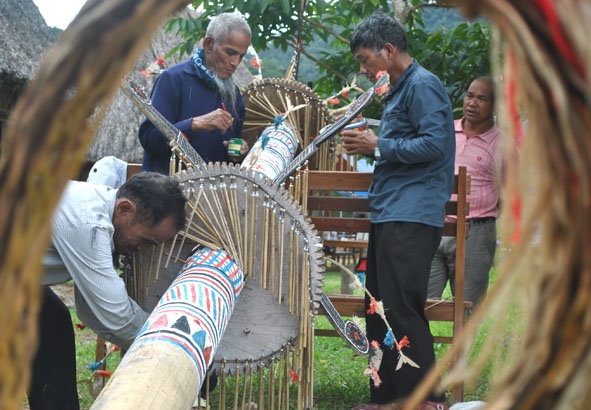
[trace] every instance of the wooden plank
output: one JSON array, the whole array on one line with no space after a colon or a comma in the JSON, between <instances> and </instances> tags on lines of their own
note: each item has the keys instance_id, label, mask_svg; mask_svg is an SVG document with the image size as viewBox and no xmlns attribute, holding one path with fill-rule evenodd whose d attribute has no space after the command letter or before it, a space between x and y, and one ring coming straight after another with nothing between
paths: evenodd
<instances>
[{"instance_id":1,"label":"wooden plank","mask_svg":"<svg viewBox=\"0 0 591 410\"><path fill-rule=\"evenodd\" d=\"M335 337L340 336L335 330L331 329L315 329L314 334L316 335L314 336L331 337ZM444 343L451 344L453 341L453 337L449 336L434 336L434 342L437 343Z\"/></svg>"},{"instance_id":2,"label":"wooden plank","mask_svg":"<svg viewBox=\"0 0 591 410\"><path fill-rule=\"evenodd\" d=\"M369 219L365 218L335 217L311 216L312 223L313 223L318 231L326 231L349 232L357 233L360 232L369 232L371 223ZM443 236L456 236L457 230L457 226L456 222L445 222L443 229ZM466 232L468 232L468 223L466 223Z\"/></svg>"},{"instance_id":3,"label":"wooden plank","mask_svg":"<svg viewBox=\"0 0 591 410\"><path fill-rule=\"evenodd\" d=\"M365 313L365 306L364 297L360 296L338 294L340 295L327 295L341 316L348 317L356 316L360 317L364 317ZM454 322L454 301L427 300L425 307L425 312L428 320L433 321L437 321ZM472 302L464 302L464 309L466 310L472 307ZM324 314L323 310L319 310L319 313Z\"/></svg>"},{"instance_id":4,"label":"wooden plank","mask_svg":"<svg viewBox=\"0 0 591 410\"><path fill-rule=\"evenodd\" d=\"M344 186L349 191L367 191L373 177L373 173L346 172L340 171L308 171L308 189L312 191L317 190L343 190Z\"/></svg>"},{"instance_id":5,"label":"wooden plank","mask_svg":"<svg viewBox=\"0 0 591 410\"><path fill-rule=\"evenodd\" d=\"M141 172L142 164L140 163L128 163L127 168L127 179L136 174Z\"/></svg>"},{"instance_id":6,"label":"wooden plank","mask_svg":"<svg viewBox=\"0 0 591 410\"><path fill-rule=\"evenodd\" d=\"M308 188L311 190L342 190L345 186L348 190L357 191L367 191L373 179L373 173L348 172L338 171L308 171ZM455 175L452 193L457 195L458 187L458 175ZM470 194L470 187L471 177L467 174L466 194Z\"/></svg>"},{"instance_id":7,"label":"wooden plank","mask_svg":"<svg viewBox=\"0 0 591 410\"><path fill-rule=\"evenodd\" d=\"M457 215L459 211L458 204L458 202L454 200L449 200L445 205L445 214L448 215ZM467 215L469 214L469 203L466 203L465 206L464 210L464 214Z\"/></svg>"},{"instance_id":8,"label":"wooden plank","mask_svg":"<svg viewBox=\"0 0 591 410\"><path fill-rule=\"evenodd\" d=\"M312 222L318 231L326 231L349 232L369 232L370 228L370 223L369 219L351 218L323 217L311 217Z\"/></svg>"},{"instance_id":9,"label":"wooden plank","mask_svg":"<svg viewBox=\"0 0 591 410\"><path fill-rule=\"evenodd\" d=\"M366 249L368 246L368 240L347 240L349 239L339 240L327 239L323 241L323 245L333 247L349 249L347 248L362 248Z\"/></svg>"},{"instance_id":10,"label":"wooden plank","mask_svg":"<svg viewBox=\"0 0 591 410\"><path fill-rule=\"evenodd\" d=\"M428 300L425 307L425 313L429 321L434 321L453 322L454 316L454 307L455 305L453 301Z\"/></svg>"},{"instance_id":11,"label":"wooden plank","mask_svg":"<svg viewBox=\"0 0 591 410\"><path fill-rule=\"evenodd\" d=\"M337 295L328 295L331 301L337 310L342 316L347 317L356 316L360 317L364 317L365 314L364 297L360 296L348 295L344 295L341 294ZM321 313L324 314L323 310Z\"/></svg>"},{"instance_id":12,"label":"wooden plank","mask_svg":"<svg viewBox=\"0 0 591 410\"><path fill-rule=\"evenodd\" d=\"M307 207L308 211L329 211L333 210L351 212L365 213L370 212L370 209L367 198L353 197L325 196L308 196L307 201Z\"/></svg>"}]
</instances>

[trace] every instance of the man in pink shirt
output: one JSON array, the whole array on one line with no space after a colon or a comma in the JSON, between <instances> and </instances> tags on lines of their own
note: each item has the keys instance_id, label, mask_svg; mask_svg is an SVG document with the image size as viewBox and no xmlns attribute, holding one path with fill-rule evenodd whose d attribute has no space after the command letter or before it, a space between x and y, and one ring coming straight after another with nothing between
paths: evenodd
<instances>
[{"instance_id":1,"label":"man in pink shirt","mask_svg":"<svg viewBox=\"0 0 591 410\"><path fill-rule=\"evenodd\" d=\"M494 83L490 77L477 77L470 85L464 98L463 107L463 118L455 121L456 145L455 168L457 173L459 166L466 166L471 179L470 193L467 197L470 207L468 219L469 223L469 233L466 243L465 286L465 300L472 301L476 305L483 299L487 292L489 277L496 249L496 220L499 211L500 165L498 150L500 132L494 121ZM444 236L433 259L429 282L428 299L440 299L448 280L450 281L451 290L455 295L455 270L456 238Z\"/></svg>"}]
</instances>

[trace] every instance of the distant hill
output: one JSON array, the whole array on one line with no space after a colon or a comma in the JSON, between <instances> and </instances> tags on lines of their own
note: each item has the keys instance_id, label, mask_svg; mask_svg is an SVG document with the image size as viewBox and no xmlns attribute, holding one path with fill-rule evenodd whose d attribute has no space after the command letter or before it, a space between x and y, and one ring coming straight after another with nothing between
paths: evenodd
<instances>
[{"instance_id":1,"label":"distant hill","mask_svg":"<svg viewBox=\"0 0 591 410\"><path fill-rule=\"evenodd\" d=\"M459 24L467 20L466 19L457 8L428 8L423 10L423 14L422 14L424 25L425 25L424 30L429 33L432 33L442 28L451 29L455 28ZM479 18L474 20L470 20L470 22L479 22L483 23L487 21L485 18Z\"/></svg>"},{"instance_id":2,"label":"distant hill","mask_svg":"<svg viewBox=\"0 0 591 410\"><path fill-rule=\"evenodd\" d=\"M457 9L439 8L428 8L423 11L422 17L424 24L424 30L429 33L435 32L442 28L452 29L465 20Z\"/></svg>"},{"instance_id":3,"label":"distant hill","mask_svg":"<svg viewBox=\"0 0 591 410\"><path fill-rule=\"evenodd\" d=\"M457 8L427 8L422 11L422 16L424 24L424 30L429 33L433 33L442 28L452 29L465 20ZM273 48L263 51L259 51L259 56L262 60L263 67L262 71L264 78L270 78L283 77L292 58L294 50L290 49L284 51L279 48ZM317 77L317 69L315 64L306 58L302 56L300 63L298 81L306 84ZM308 48L309 53L316 56L320 56L320 51L328 49L328 44L321 40L309 45ZM485 21L481 19L476 21Z\"/></svg>"},{"instance_id":4,"label":"distant hill","mask_svg":"<svg viewBox=\"0 0 591 410\"><path fill-rule=\"evenodd\" d=\"M293 49L284 50L273 48L269 50L259 52L259 56L262 60L263 67L262 71L264 78L281 78L284 76L293 56ZM311 61L304 56L301 56L299 65L298 76L298 81L305 84L316 79L318 76L316 64ZM323 41L317 41L306 48L311 55L319 56L321 50L326 50L328 44Z\"/></svg>"}]
</instances>

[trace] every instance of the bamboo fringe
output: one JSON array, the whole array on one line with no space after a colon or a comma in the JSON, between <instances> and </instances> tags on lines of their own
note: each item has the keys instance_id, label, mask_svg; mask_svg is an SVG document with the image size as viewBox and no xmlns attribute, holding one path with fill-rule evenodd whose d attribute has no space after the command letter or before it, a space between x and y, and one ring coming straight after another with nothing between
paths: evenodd
<instances>
[{"instance_id":1,"label":"bamboo fringe","mask_svg":"<svg viewBox=\"0 0 591 410\"><path fill-rule=\"evenodd\" d=\"M311 406L313 398L309 393L313 390L313 345L311 289L317 288L319 284L310 282L319 268L312 268L312 262L317 263L315 254L320 251L310 252L307 238L314 232L305 232L301 221L292 212L300 207L286 194L276 198L272 188L256 182L259 177L262 184L268 183L262 176L256 177L250 172L232 167L206 172L204 176L198 171L184 171L180 175L187 197L190 210L185 231L181 233L170 243L155 248L146 272L134 267L133 281L146 284L146 292L160 264L183 261L180 254L185 244L201 244L213 249L225 249L238 264L249 268L245 273L249 280L268 290L277 304L285 304L290 313L299 316L297 337L287 342L282 352L268 363L261 362L255 376L248 368L252 363L228 363L225 359L221 365L220 388L214 399L220 409L240 405L246 408L255 404L261 408L285 409L290 397L290 391L297 391L298 409ZM254 399L253 386L258 383L258 398ZM225 374L227 369L238 370L234 375ZM143 290L134 284L133 288L141 295ZM291 379L295 376L299 379L297 383Z\"/></svg>"},{"instance_id":2,"label":"bamboo fringe","mask_svg":"<svg viewBox=\"0 0 591 410\"><path fill-rule=\"evenodd\" d=\"M232 364L237 367L233 375L227 372L227 366L233 366L228 363L223 364L223 371L219 379L218 393L209 391L205 400L220 409L233 408L244 410L255 409L272 409L283 410L291 407L290 401L292 393L296 392L298 396L298 408L303 409L308 401L308 390L298 389L298 382L293 373L293 369L303 366L301 356L293 345L287 344L284 350L267 365L256 366L256 372L252 363L244 363L239 366L243 368L241 376L236 376L238 369L237 364ZM209 382L210 375L206 380L206 386ZM227 389L232 388L231 394Z\"/></svg>"},{"instance_id":3,"label":"bamboo fringe","mask_svg":"<svg viewBox=\"0 0 591 410\"><path fill-rule=\"evenodd\" d=\"M305 85L294 80L284 79L267 79L253 82L243 93L245 101L247 115L244 124L244 133L247 140L254 135L258 136L264 128L273 124L278 115L286 115L285 122L294 132L300 145L300 149L308 146L319 133L321 129L334 120L324 101ZM312 169L334 170L333 154L335 143L330 141L320 147L312 161Z\"/></svg>"}]
</instances>

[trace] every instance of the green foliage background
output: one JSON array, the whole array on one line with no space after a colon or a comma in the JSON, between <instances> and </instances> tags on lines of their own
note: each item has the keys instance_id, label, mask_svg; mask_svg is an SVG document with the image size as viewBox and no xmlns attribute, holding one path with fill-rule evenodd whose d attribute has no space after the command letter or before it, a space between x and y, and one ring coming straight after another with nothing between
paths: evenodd
<instances>
[{"instance_id":1,"label":"green foliage background","mask_svg":"<svg viewBox=\"0 0 591 410\"><path fill-rule=\"evenodd\" d=\"M313 0L302 2L284 0L276 1L267 0L205 1L192 2L193 7L203 14L196 20L174 19L169 22L169 29L183 33L185 42L174 49L170 53L191 54L199 39L203 37L210 18L220 13L238 11L245 16L253 32L253 46L263 61L263 76L268 78L284 76L299 39L301 45L298 81L310 85L320 96L329 97L339 92L356 77L359 67L349 51L348 38L360 20L377 10L385 11L394 15L403 23L407 31L409 53L413 58L440 78L447 89L457 117L461 115L461 105L464 92L472 79L480 75L490 75L490 50L491 26L486 20L466 21L458 10L437 1L405 0L405 8L396 15L391 2L386 0L356 0L329 2L322 0ZM358 78L358 83L365 88L369 86L368 82Z\"/></svg>"}]
</instances>

